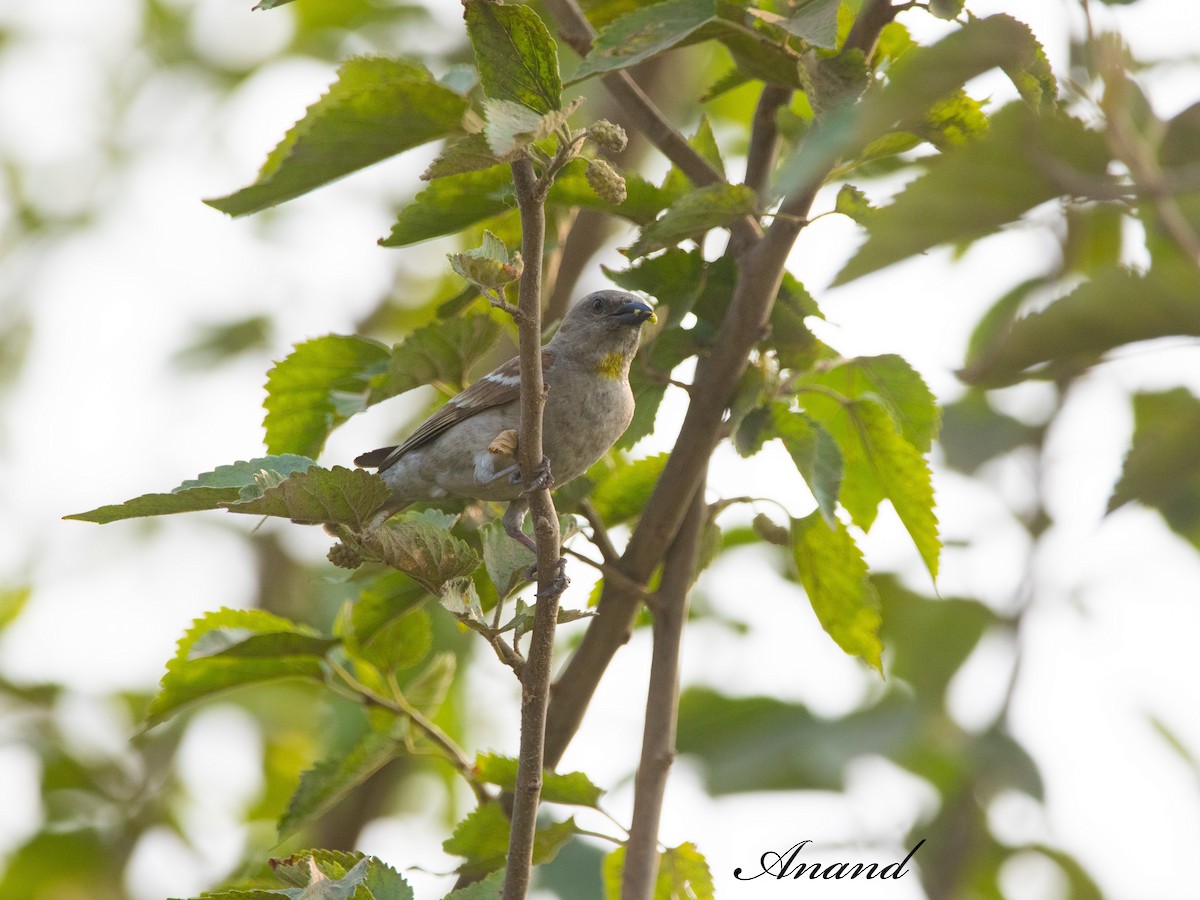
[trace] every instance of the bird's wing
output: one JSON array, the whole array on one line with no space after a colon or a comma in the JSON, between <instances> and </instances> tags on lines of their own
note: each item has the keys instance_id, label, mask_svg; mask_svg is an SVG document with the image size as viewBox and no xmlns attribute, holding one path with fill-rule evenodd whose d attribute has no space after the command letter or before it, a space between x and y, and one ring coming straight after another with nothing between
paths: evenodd
<instances>
[{"instance_id":1,"label":"bird's wing","mask_svg":"<svg viewBox=\"0 0 1200 900\"><path fill-rule=\"evenodd\" d=\"M378 466L380 473L394 464L406 453L430 441L455 425L485 410L518 400L520 391L520 377L519 358L514 357L483 377L455 396L423 423L400 445L369 452L356 458L356 465L368 467ZM542 364L544 372L551 367L554 357L554 350L542 350Z\"/></svg>"}]
</instances>

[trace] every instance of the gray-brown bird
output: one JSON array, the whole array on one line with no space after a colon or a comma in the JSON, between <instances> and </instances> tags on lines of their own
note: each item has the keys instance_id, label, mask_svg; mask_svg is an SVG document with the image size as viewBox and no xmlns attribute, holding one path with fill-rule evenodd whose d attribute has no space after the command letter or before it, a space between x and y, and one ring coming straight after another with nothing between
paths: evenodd
<instances>
[{"instance_id":1,"label":"gray-brown bird","mask_svg":"<svg viewBox=\"0 0 1200 900\"><path fill-rule=\"evenodd\" d=\"M510 502L503 522L509 534L529 547L533 544L521 530L526 508L525 487L516 458L516 438L520 425L520 361L515 356L449 400L399 445L371 451L354 459L359 466L376 468L393 492L387 516L415 502L453 497ZM628 427L634 411L634 399L628 380L629 367L636 352L643 323L656 320L652 308L632 294L617 290L602 290L586 295L568 311L555 335L542 349L543 376L547 391L543 415L543 449L556 487L581 475L607 452Z\"/></svg>"}]
</instances>

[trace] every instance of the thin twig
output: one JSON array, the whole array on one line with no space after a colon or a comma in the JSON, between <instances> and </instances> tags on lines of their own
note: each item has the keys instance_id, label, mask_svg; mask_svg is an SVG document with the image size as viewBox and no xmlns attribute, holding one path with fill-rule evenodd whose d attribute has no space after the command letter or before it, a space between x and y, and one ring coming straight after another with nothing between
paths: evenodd
<instances>
[{"instance_id":1,"label":"thin twig","mask_svg":"<svg viewBox=\"0 0 1200 900\"><path fill-rule=\"evenodd\" d=\"M544 761L544 738L550 686L552 647L562 585L559 581L560 537L558 518L547 486L529 494L538 565L538 596L527 659L521 673L521 727L517 782L513 797L512 822L503 895L504 900L523 900L528 892ZM541 276L545 223L544 202L549 183L538 179L529 158L521 158L511 164L522 227L522 253L525 264L519 284L519 304L524 319L519 323L521 391L521 428L518 448L520 469L527 479L541 468L543 459L542 426L544 384L541 366Z\"/></svg>"},{"instance_id":2,"label":"thin twig","mask_svg":"<svg viewBox=\"0 0 1200 900\"><path fill-rule=\"evenodd\" d=\"M616 550L608 535L606 527L598 512L589 500L585 499L580 504L580 511L592 529L591 542L598 548L605 563L615 563L620 555Z\"/></svg>"},{"instance_id":3,"label":"thin twig","mask_svg":"<svg viewBox=\"0 0 1200 900\"><path fill-rule=\"evenodd\" d=\"M474 777L473 763L459 746L439 727L411 705L397 688L394 698L385 697L360 681L335 659L330 657L327 661L336 674L354 693L358 699L407 719L442 751L443 758L447 759L467 781L480 802L489 802L493 799Z\"/></svg>"},{"instance_id":4,"label":"thin twig","mask_svg":"<svg viewBox=\"0 0 1200 900\"><path fill-rule=\"evenodd\" d=\"M658 831L668 774L675 755L680 653L683 629L707 511L701 487L689 505L687 514L666 556L662 580L654 610L653 651L641 755L635 783L634 806L621 886L621 900L649 900L653 895L659 862Z\"/></svg>"}]
</instances>

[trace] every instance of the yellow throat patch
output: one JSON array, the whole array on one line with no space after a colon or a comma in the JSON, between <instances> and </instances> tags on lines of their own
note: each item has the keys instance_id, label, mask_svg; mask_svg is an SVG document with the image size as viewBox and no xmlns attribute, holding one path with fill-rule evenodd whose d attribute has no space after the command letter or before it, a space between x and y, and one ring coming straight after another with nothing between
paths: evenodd
<instances>
[{"instance_id":1,"label":"yellow throat patch","mask_svg":"<svg viewBox=\"0 0 1200 900\"><path fill-rule=\"evenodd\" d=\"M617 379L621 377L624 369L624 357L619 352L612 352L608 354L597 364L596 369L597 374L612 379Z\"/></svg>"}]
</instances>

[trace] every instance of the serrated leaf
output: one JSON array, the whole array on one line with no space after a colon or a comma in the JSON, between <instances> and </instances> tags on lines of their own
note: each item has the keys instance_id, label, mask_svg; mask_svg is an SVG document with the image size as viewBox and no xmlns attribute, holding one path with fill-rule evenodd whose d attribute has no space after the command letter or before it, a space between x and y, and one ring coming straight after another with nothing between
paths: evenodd
<instances>
[{"instance_id":1,"label":"serrated leaf","mask_svg":"<svg viewBox=\"0 0 1200 900\"><path fill-rule=\"evenodd\" d=\"M878 634L882 622L878 597L867 576L867 567L858 548L844 525L840 521L828 522L817 512L792 522L792 552L798 575L821 626L845 652L861 658L882 674L882 646Z\"/></svg>"},{"instance_id":2,"label":"serrated leaf","mask_svg":"<svg viewBox=\"0 0 1200 900\"><path fill-rule=\"evenodd\" d=\"M468 135L448 144L421 176L421 180L431 180L448 176L487 169L497 166L500 162L492 152L486 136L482 132Z\"/></svg>"},{"instance_id":3,"label":"serrated leaf","mask_svg":"<svg viewBox=\"0 0 1200 900\"><path fill-rule=\"evenodd\" d=\"M444 900L501 900L505 878L505 869L500 869L478 882L453 891L445 896Z\"/></svg>"},{"instance_id":4,"label":"serrated leaf","mask_svg":"<svg viewBox=\"0 0 1200 900\"><path fill-rule=\"evenodd\" d=\"M447 530L420 519L409 518L396 522L391 522L376 531L359 536L363 544L385 564L412 577L434 594L440 594L446 583L471 575L481 560L469 546Z\"/></svg>"},{"instance_id":5,"label":"serrated leaf","mask_svg":"<svg viewBox=\"0 0 1200 900\"><path fill-rule=\"evenodd\" d=\"M669 848L659 855L658 872L654 887L653 900L713 900L715 892L710 869L704 857L690 841L677 847ZM602 877L605 900L620 900L627 848L623 845L604 857L602 865Z\"/></svg>"},{"instance_id":6,"label":"serrated leaf","mask_svg":"<svg viewBox=\"0 0 1200 900\"><path fill-rule=\"evenodd\" d=\"M578 772L560 774L547 770L543 774L541 801L591 807L596 808L604 791L592 783L584 773ZM490 753L477 755L474 765L474 774L478 780L496 785L509 792L515 790L519 763L515 758Z\"/></svg>"},{"instance_id":7,"label":"serrated leaf","mask_svg":"<svg viewBox=\"0 0 1200 900\"><path fill-rule=\"evenodd\" d=\"M437 178L402 209L388 236L378 242L384 247L401 247L457 232L473 224L516 208L511 172L507 165L498 165L491 168Z\"/></svg>"},{"instance_id":8,"label":"serrated leaf","mask_svg":"<svg viewBox=\"0 0 1200 900\"><path fill-rule=\"evenodd\" d=\"M784 164L774 189L782 195L821 176L838 160L849 157L888 133L912 131L932 107L962 87L967 81L993 68L1019 69L1041 50L1028 26L1005 14L970 20L937 43L926 47L915 47L902 54L889 69L887 85L881 90L870 92L859 104L842 108L828 118L820 132Z\"/></svg>"},{"instance_id":9,"label":"serrated leaf","mask_svg":"<svg viewBox=\"0 0 1200 900\"><path fill-rule=\"evenodd\" d=\"M474 53L484 94L488 98L511 101L541 113L546 113L560 108L562 87L556 45L545 25L533 9L523 6L498 4L481 0L467 0L465 14L467 29Z\"/></svg>"},{"instance_id":10,"label":"serrated leaf","mask_svg":"<svg viewBox=\"0 0 1200 900\"><path fill-rule=\"evenodd\" d=\"M363 736L350 750L320 762L301 774L299 784L289 803L288 809L278 822L278 840L283 841L308 823L325 814L357 787L402 753L402 747L392 735L373 731Z\"/></svg>"},{"instance_id":11,"label":"serrated leaf","mask_svg":"<svg viewBox=\"0 0 1200 900\"><path fill-rule=\"evenodd\" d=\"M400 874L377 858L360 853L325 850L307 850L284 859L270 859L270 868L282 882L307 889L315 882L319 885L342 885L337 890L348 889L350 892L331 895L338 900L349 900L363 897L363 890L374 900L414 900L412 889ZM303 893L293 894L287 890L287 896L304 897ZM314 878L312 870L314 864L320 875Z\"/></svg>"},{"instance_id":12,"label":"serrated leaf","mask_svg":"<svg viewBox=\"0 0 1200 900\"><path fill-rule=\"evenodd\" d=\"M306 471L292 474L282 481L269 487L257 496L221 505L233 512L288 518L294 521L311 524L318 523L344 524L361 531L388 503L392 492L376 473L336 466L331 471L315 466Z\"/></svg>"},{"instance_id":13,"label":"serrated leaf","mask_svg":"<svg viewBox=\"0 0 1200 900\"><path fill-rule=\"evenodd\" d=\"M387 374L374 387L369 402L373 404L425 384L432 384L447 393L455 393L465 387L471 370L488 355L502 333L502 327L496 314L486 313L436 321L414 331L393 348Z\"/></svg>"},{"instance_id":14,"label":"serrated leaf","mask_svg":"<svg viewBox=\"0 0 1200 900\"><path fill-rule=\"evenodd\" d=\"M711 872L706 860L693 843L689 842L670 848L660 855L659 869L654 892L654 900L713 900L715 893Z\"/></svg>"},{"instance_id":15,"label":"serrated leaf","mask_svg":"<svg viewBox=\"0 0 1200 900\"><path fill-rule=\"evenodd\" d=\"M185 482L170 493L144 495L121 504L105 506L83 513L69 515L64 518L103 524L124 519L223 508L224 504L238 500L242 489L255 486L257 477L265 470L284 477L294 472L303 472L316 464L309 458L290 454L264 457L223 466Z\"/></svg>"},{"instance_id":16,"label":"serrated leaf","mask_svg":"<svg viewBox=\"0 0 1200 900\"><path fill-rule=\"evenodd\" d=\"M432 639L429 617L422 607L429 598L429 592L413 579L399 572L390 571L373 580L362 592L349 610L345 637L348 651L385 673L416 665L428 654Z\"/></svg>"},{"instance_id":17,"label":"serrated leaf","mask_svg":"<svg viewBox=\"0 0 1200 900\"><path fill-rule=\"evenodd\" d=\"M640 8L621 16L600 31L593 42L592 48L576 70L569 83L574 84L593 75L629 67L686 41L696 31L716 17L716 0L668 0L664 2Z\"/></svg>"},{"instance_id":18,"label":"serrated leaf","mask_svg":"<svg viewBox=\"0 0 1200 900\"><path fill-rule=\"evenodd\" d=\"M674 245L685 239L699 237L712 228L726 227L745 216L754 214L757 204L757 194L748 186L717 183L693 190L676 200L659 219L643 228L636 242L624 252L631 259Z\"/></svg>"},{"instance_id":19,"label":"serrated leaf","mask_svg":"<svg viewBox=\"0 0 1200 900\"><path fill-rule=\"evenodd\" d=\"M871 397L882 403L898 424L905 439L922 452L928 452L939 429L940 413L935 397L922 378L903 357L893 353L869 357L857 357L844 360L804 380L804 384L819 385L848 398Z\"/></svg>"},{"instance_id":20,"label":"serrated leaf","mask_svg":"<svg viewBox=\"0 0 1200 900\"><path fill-rule=\"evenodd\" d=\"M843 476L842 454L833 438L822 425L805 414L791 411L783 404L775 404L771 413L771 423L812 493L823 516L832 524L834 518Z\"/></svg>"},{"instance_id":21,"label":"serrated leaf","mask_svg":"<svg viewBox=\"0 0 1200 900\"><path fill-rule=\"evenodd\" d=\"M449 254L448 257L455 272L468 281L482 288L499 289L519 279L524 266L519 253L511 254L501 240L489 231L484 230L481 247L459 253Z\"/></svg>"},{"instance_id":22,"label":"serrated leaf","mask_svg":"<svg viewBox=\"0 0 1200 900\"><path fill-rule=\"evenodd\" d=\"M298 196L400 152L461 130L461 120L469 105L467 99L434 81L421 65L407 61L375 57L349 59L339 68L337 81L306 113L269 155L254 184L227 196L205 201L208 205L234 216L256 212Z\"/></svg>"},{"instance_id":23,"label":"serrated leaf","mask_svg":"<svg viewBox=\"0 0 1200 900\"><path fill-rule=\"evenodd\" d=\"M835 202L835 211L844 215L859 224L865 224L869 217L876 209L870 202L866 194L861 190L849 184L843 184L839 190Z\"/></svg>"},{"instance_id":24,"label":"serrated leaf","mask_svg":"<svg viewBox=\"0 0 1200 900\"><path fill-rule=\"evenodd\" d=\"M987 136L931 161L928 173L907 185L888 206L880 208L867 222L868 238L838 275L833 284L842 284L947 242L964 243L987 236L1032 208L1064 193L1053 167L1069 166L1082 177L1103 178L1110 157L1103 135L1066 116L1039 116L1022 103L1012 103L993 115Z\"/></svg>"},{"instance_id":25,"label":"serrated leaf","mask_svg":"<svg viewBox=\"0 0 1200 900\"><path fill-rule=\"evenodd\" d=\"M444 841L443 848L448 854L465 857L466 861L457 868L462 875L476 876L486 874L504 866L509 841L510 821L498 803L488 803L478 807L456 825L451 837ZM532 862L537 865L550 861L562 846L574 836L577 830L572 817L565 821L537 829L535 836Z\"/></svg>"},{"instance_id":26,"label":"serrated leaf","mask_svg":"<svg viewBox=\"0 0 1200 900\"><path fill-rule=\"evenodd\" d=\"M593 505L603 521L610 527L628 522L640 514L655 486L669 457L666 452L618 466L598 484L591 498Z\"/></svg>"},{"instance_id":27,"label":"serrated leaf","mask_svg":"<svg viewBox=\"0 0 1200 900\"><path fill-rule=\"evenodd\" d=\"M149 728L166 720L188 704L243 685L282 678L304 678L323 681L322 660L325 650L337 641L324 639L313 629L263 611L238 611L222 609L197 619L178 644L176 654L169 662L159 690L147 709L145 727ZM271 656L240 656L234 651L238 644L258 636L281 636L280 654ZM218 652L195 656L197 645L203 651L206 641L211 648L223 642L228 631L239 638Z\"/></svg>"},{"instance_id":28,"label":"serrated leaf","mask_svg":"<svg viewBox=\"0 0 1200 900\"><path fill-rule=\"evenodd\" d=\"M836 49L839 0L812 0L798 8L789 16L772 17L768 20L790 33L799 37L812 46L828 49Z\"/></svg>"},{"instance_id":29,"label":"serrated leaf","mask_svg":"<svg viewBox=\"0 0 1200 900\"><path fill-rule=\"evenodd\" d=\"M1135 425L1132 443L1125 460L1121 476L1108 503L1108 511L1112 512L1127 503L1135 501L1157 509L1175 532L1200 548L1200 439L1200 401L1184 387L1164 392L1136 394L1133 399Z\"/></svg>"},{"instance_id":30,"label":"serrated leaf","mask_svg":"<svg viewBox=\"0 0 1200 900\"><path fill-rule=\"evenodd\" d=\"M489 577L496 589L500 600L506 599L522 584L527 582L526 573L536 560L534 555L530 550L508 536L502 524L498 521L492 521L479 530L484 560Z\"/></svg>"},{"instance_id":31,"label":"serrated leaf","mask_svg":"<svg viewBox=\"0 0 1200 900\"><path fill-rule=\"evenodd\" d=\"M268 374L264 406L267 412L263 423L268 451L274 454L295 453L315 457L320 453L329 434L352 415L366 407L371 387L386 372L390 355L387 347L375 341L353 336L328 335L298 344L286 358L274 365Z\"/></svg>"},{"instance_id":32,"label":"serrated leaf","mask_svg":"<svg viewBox=\"0 0 1200 900\"><path fill-rule=\"evenodd\" d=\"M547 201L551 205L591 209L620 216L639 225L649 224L666 207L670 199L666 192L647 181L635 172L620 172L626 184L626 199L621 203L614 205L600 198L587 182L586 171L588 163L583 159L576 159L563 168L555 179L548 194Z\"/></svg>"},{"instance_id":33,"label":"serrated leaf","mask_svg":"<svg viewBox=\"0 0 1200 900\"><path fill-rule=\"evenodd\" d=\"M932 576L936 578L940 548L930 470L926 461L917 448L904 437L886 407L875 397L866 394L847 402L819 394L805 395L805 410L826 427L841 451L843 462L843 479L840 499L856 525L867 531L875 519L879 502L885 498L890 500Z\"/></svg>"},{"instance_id":34,"label":"serrated leaf","mask_svg":"<svg viewBox=\"0 0 1200 900\"><path fill-rule=\"evenodd\" d=\"M1081 369L1112 349L1143 340L1176 335L1200 336L1200 304L1196 303L1197 280L1190 263L1160 258L1148 273L1139 274L1118 266L1097 271L1092 279L1042 310L1015 321L1006 333L969 355L960 377L972 385L1000 385L1036 375L1036 366L1052 363Z\"/></svg>"}]
</instances>

